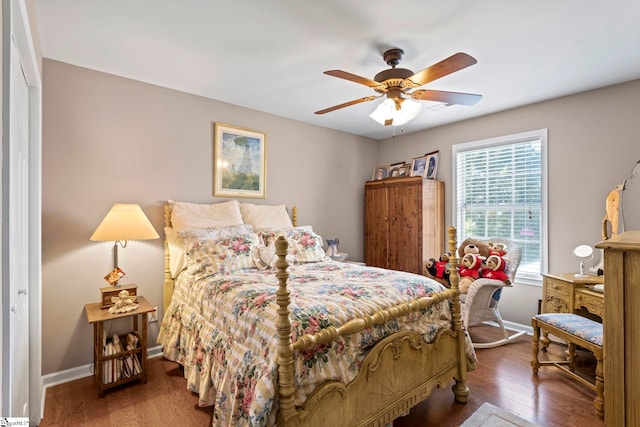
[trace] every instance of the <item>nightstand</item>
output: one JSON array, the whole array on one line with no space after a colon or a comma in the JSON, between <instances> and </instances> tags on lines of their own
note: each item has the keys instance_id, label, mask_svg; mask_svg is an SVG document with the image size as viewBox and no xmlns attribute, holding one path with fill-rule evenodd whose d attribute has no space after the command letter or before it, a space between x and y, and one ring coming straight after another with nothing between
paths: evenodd
<instances>
[{"instance_id":1,"label":"nightstand","mask_svg":"<svg viewBox=\"0 0 640 427\"><path fill-rule=\"evenodd\" d=\"M108 309L101 309L101 302L86 304L85 308L88 322L93 325L94 335L93 351L94 355L94 367L99 397L104 396L104 390L139 379L145 384L147 380L147 314L156 310L143 296L137 296L138 309L126 313L110 314ZM108 337L104 337L104 322L122 318L132 318L132 333L138 338L137 347L126 351L127 333L119 337L123 350L110 354L105 354L105 343Z\"/></svg>"}]
</instances>

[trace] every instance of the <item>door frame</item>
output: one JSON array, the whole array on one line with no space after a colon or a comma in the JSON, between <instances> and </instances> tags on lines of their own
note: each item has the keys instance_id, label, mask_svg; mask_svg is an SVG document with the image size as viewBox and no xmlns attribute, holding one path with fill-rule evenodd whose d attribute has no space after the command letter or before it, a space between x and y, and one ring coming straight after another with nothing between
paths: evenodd
<instances>
[{"instance_id":1,"label":"door frame","mask_svg":"<svg viewBox=\"0 0 640 427\"><path fill-rule=\"evenodd\" d=\"M42 418L44 407L41 367L42 350L41 345L41 242L42 134L42 82L27 9L26 2L17 0L2 0L2 141L2 207L1 214L4 219L8 211L9 196L7 191L10 187L6 174L8 158L7 154L10 131L9 126L9 97L11 49L12 37L16 46L26 82L29 87L29 211L28 215L29 241L29 349L29 414L30 424L37 425ZM4 363L8 340L6 316L10 313L8 293L8 263L6 223L3 218L1 255L2 263L2 322L1 339L3 346L1 363L2 381L2 413L6 413L5 392L8 364Z\"/></svg>"}]
</instances>

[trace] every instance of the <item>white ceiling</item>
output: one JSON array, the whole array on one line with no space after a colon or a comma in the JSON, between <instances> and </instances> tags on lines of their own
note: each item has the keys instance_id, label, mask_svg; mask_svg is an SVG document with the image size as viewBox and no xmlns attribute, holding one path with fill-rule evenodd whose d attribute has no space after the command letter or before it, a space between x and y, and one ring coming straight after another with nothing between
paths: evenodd
<instances>
[{"instance_id":1,"label":"white ceiling","mask_svg":"<svg viewBox=\"0 0 640 427\"><path fill-rule=\"evenodd\" d=\"M44 57L226 102L333 129L382 140L391 136L395 129L377 124L367 116L382 101L376 100L317 116L314 111L376 93L366 86L322 74L324 70L339 69L368 78L387 68L380 53L390 47L401 47L405 53L401 66L417 72L457 52L465 52L479 60L477 64L428 84L421 88L483 94L483 99L474 106L452 106L438 110L426 109L434 104L426 101L424 113L395 133L408 133L549 99L640 78L640 2L636 0L484 0L325 0L307 1L285 0L35 0L38 31ZM251 127L249 123L236 124Z\"/></svg>"}]
</instances>

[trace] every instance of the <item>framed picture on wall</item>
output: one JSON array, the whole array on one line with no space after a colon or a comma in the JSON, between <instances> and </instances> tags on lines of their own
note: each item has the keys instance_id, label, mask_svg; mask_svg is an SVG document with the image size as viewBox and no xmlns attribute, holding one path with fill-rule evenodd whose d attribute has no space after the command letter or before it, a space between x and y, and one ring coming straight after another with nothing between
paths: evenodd
<instances>
[{"instance_id":1,"label":"framed picture on wall","mask_svg":"<svg viewBox=\"0 0 640 427\"><path fill-rule=\"evenodd\" d=\"M434 151L425 155L427 161L427 169L425 173L424 177L428 179L436 179L436 175L438 162L439 151Z\"/></svg>"},{"instance_id":2,"label":"framed picture on wall","mask_svg":"<svg viewBox=\"0 0 640 427\"><path fill-rule=\"evenodd\" d=\"M214 196L229 197L266 198L266 135L260 132L215 122L214 129Z\"/></svg>"}]
</instances>

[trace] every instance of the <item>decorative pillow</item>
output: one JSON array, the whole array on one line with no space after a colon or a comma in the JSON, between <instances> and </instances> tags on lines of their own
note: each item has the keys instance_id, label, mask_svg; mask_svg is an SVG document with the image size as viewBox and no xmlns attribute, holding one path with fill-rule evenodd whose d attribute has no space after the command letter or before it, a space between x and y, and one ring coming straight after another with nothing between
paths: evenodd
<instances>
[{"instance_id":1,"label":"decorative pillow","mask_svg":"<svg viewBox=\"0 0 640 427\"><path fill-rule=\"evenodd\" d=\"M278 236L283 235L285 236L289 245L288 253L293 257L295 262L303 263L308 262L316 262L324 260L326 255L323 246L322 237L304 227L300 227L284 231L273 231L262 233L262 239L265 245L270 245L274 243Z\"/></svg>"},{"instance_id":2,"label":"decorative pillow","mask_svg":"<svg viewBox=\"0 0 640 427\"><path fill-rule=\"evenodd\" d=\"M238 234L253 233L252 227L247 224L240 225L204 228L200 228L177 232L173 227L165 227L165 235L167 240L169 255L169 264L171 276L175 279L181 271L186 268L185 245L185 239L187 238L192 240L196 239L205 240L218 239Z\"/></svg>"},{"instance_id":3,"label":"decorative pillow","mask_svg":"<svg viewBox=\"0 0 640 427\"><path fill-rule=\"evenodd\" d=\"M210 204L199 204L182 202L168 201L172 206L171 218L172 226L177 232L197 228L203 228L223 226L239 225L244 224L240 210L240 205L237 200Z\"/></svg>"},{"instance_id":4,"label":"decorative pillow","mask_svg":"<svg viewBox=\"0 0 640 427\"><path fill-rule=\"evenodd\" d=\"M254 249L253 256L255 266L259 269L262 270L275 267L275 264L277 260L277 257L275 245L275 241L273 241L268 245L260 244Z\"/></svg>"},{"instance_id":5,"label":"decorative pillow","mask_svg":"<svg viewBox=\"0 0 640 427\"><path fill-rule=\"evenodd\" d=\"M280 205L258 205L247 203L240 203L240 209L244 223L252 225L256 232L265 229L292 229L293 225L284 204Z\"/></svg>"},{"instance_id":6,"label":"decorative pillow","mask_svg":"<svg viewBox=\"0 0 640 427\"><path fill-rule=\"evenodd\" d=\"M169 267L171 276L175 279L180 272L185 268L185 250L181 239L173 227L166 227L164 228L169 254Z\"/></svg>"},{"instance_id":7,"label":"decorative pillow","mask_svg":"<svg viewBox=\"0 0 640 427\"><path fill-rule=\"evenodd\" d=\"M253 252L258 243L258 236L254 233L246 233L244 234L236 234L218 239L201 239L193 235L188 236L184 239L186 251L187 265L187 271L191 274L207 273L210 274L227 274L240 269L254 268L253 257Z\"/></svg>"}]
</instances>

